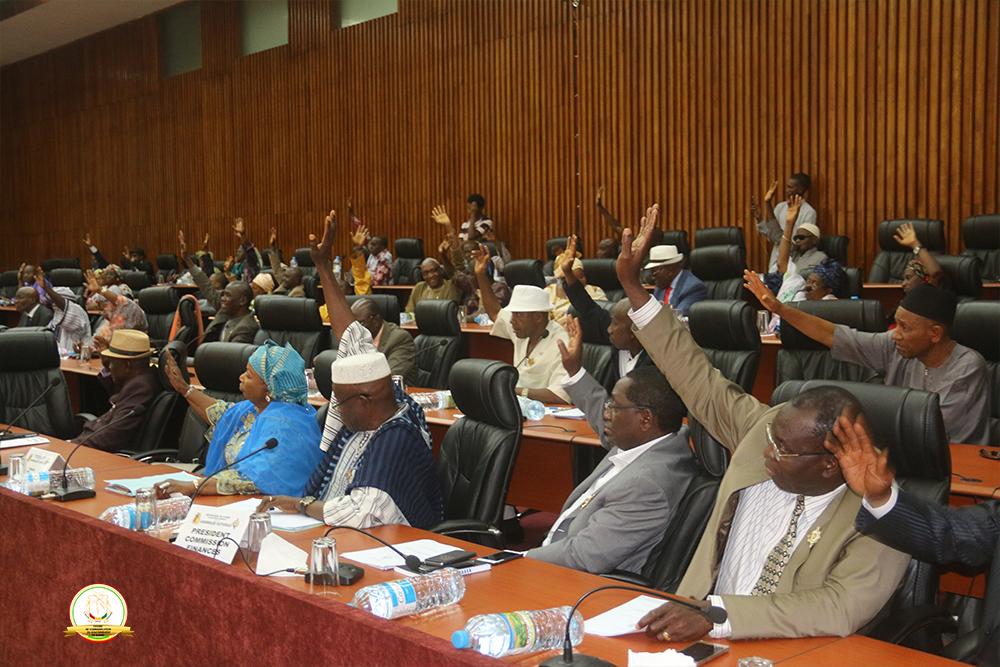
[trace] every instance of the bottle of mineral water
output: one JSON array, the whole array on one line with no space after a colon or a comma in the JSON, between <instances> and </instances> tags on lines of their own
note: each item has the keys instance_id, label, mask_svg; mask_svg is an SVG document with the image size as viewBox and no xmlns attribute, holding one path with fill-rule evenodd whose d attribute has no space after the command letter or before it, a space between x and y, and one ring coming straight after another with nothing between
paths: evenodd
<instances>
[{"instance_id":1,"label":"bottle of mineral water","mask_svg":"<svg viewBox=\"0 0 1000 667\"><path fill-rule=\"evenodd\" d=\"M432 608L450 605L462 600L465 590L465 584L462 576L454 568L445 568L431 573L367 586L357 591L351 604L381 618L392 619L419 613Z\"/></svg>"},{"instance_id":2,"label":"bottle of mineral water","mask_svg":"<svg viewBox=\"0 0 1000 667\"><path fill-rule=\"evenodd\" d=\"M472 617L467 623L465 629L456 631L452 635L453 646L458 649L471 648L485 655L494 657L561 648L564 641L568 614L572 608L568 605L544 610L486 614ZM575 611L570 626L570 640L573 646L578 646L584 637L584 620L579 611Z\"/></svg>"},{"instance_id":3,"label":"bottle of mineral water","mask_svg":"<svg viewBox=\"0 0 1000 667\"><path fill-rule=\"evenodd\" d=\"M541 420L545 415L545 406L539 401L522 396L517 396L517 398L522 414L525 419L534 421Z\"/></svg>"},{"instance_id":4,"label":"bottle of mineral water","mask_svg":"<svg viewBox=\"0 0 1000 667\"><path fill-rule=\"evenodd\" d=\"M340 256L335 256L333 263L333 273L335 277L339 280L342 275L342 264Z\"/></svg>"},{"instance_id":5,"label":"bottle of mineral water","mask_svg":"<svg viewBox=\"0 0 1000 667\"><path fill-rule=\"evenodd\" d=\"M158 521L158 525L163 528L181 524L190 510L191 501L190 497L178 495L156 501ZM135 503L109 507L99 516L100 520L109 522L133 531L136 527L135 510Z\"/></svg>"}]
</instances>

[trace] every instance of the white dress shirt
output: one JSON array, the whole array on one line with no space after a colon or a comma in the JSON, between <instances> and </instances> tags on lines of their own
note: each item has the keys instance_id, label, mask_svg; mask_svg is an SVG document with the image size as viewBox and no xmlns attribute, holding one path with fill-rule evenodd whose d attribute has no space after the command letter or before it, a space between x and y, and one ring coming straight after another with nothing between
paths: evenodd
<instances>
[{"instance_id":1,"label":"white dress shirt","mask_svg":"<svg viewBox=\"0 0 1000 667\"><path fill-rule=\"evenodd\" d=\"M563 386L566 375L557 341L562 340L564 344L568 344L568 337L563 327L553 320L548 321L547 329L548 335L539 340L529 355L527 350L529 339L517 337L511 324L511 312L505 307L500 312L490 332L492 336L509 339L513 344L513 364L519 373L517 388L548 389L567 403L571 402Z\"/></svg>"}]
</instances>

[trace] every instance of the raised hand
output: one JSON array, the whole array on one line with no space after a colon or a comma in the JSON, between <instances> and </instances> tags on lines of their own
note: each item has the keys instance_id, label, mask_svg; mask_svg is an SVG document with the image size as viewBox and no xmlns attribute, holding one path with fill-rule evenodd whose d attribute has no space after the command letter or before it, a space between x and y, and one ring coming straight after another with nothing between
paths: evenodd
<instances>
[{"instance_id":1,"label":"raised hand","mask_svg":"<svg viewBox=\"0 0 1000 667\"><path fill-rule=\"evenodd\" d=\"M92 294L100 293L101 289L100 285L93 271L88 269L84 273L87 290Z\"/></svg>"},{"instance_id":2,"label":"raised hand","mask_svg":"<svg viewBox=\"0 0 1000 667\"><path fill-rule=\"evenodd\" d=\"M451 241L446 238L440 243L438 247L438 251L440 255L446 255L450 252L451 248Z\"/></svg>"},{"instance_id":3,"label":"raised hand","mask_svg":"<svg viewBox=\"0 0 1000 667\"><path fill-rule=\"evenodd\" d=\"M233 256L228 256L225 261L223 267L223 273L229 273L234 265L235 261Z\"/></svg>"},{"instance_id":4,"label":"raised hand","mask_svg":"<svg viewBox=\"0 0 1000 667\"><path fill-rule=\"evenodd\" d=\"M654 204L647 209L646 214L640 221L640 227L638 235L634 235L630 228L625 228L622 233L621 251L616 261L616 272L621 283L638 283L643 259L651 244L652 238L652 232L656 225L659 213L659 204Z\"/></svg>"},{"instance_id":5,"label":"raised hand","mask_svg":"<svg viewBox=\"0 0 1000 667\"><path fill-rule=\"evenodd\" d=\"M34 279L36 284L41 287L44 287L45 283L45 277L44 272L40 265L36 265L34 275Z\"/></svg>"},{"instance_id":6,"label":"raised hand","mask_svg":"<svg viewBox=\"0 0 1000 667\"><path fill-rule=\"evenodd\" d=\"M211 234L207 233L204 236L202 245L202 249L205 250L207 249L209 243L210 235Z\"/></svg>"},{"instance_id":7,"label":"raised hand","mask_svg":"<svg viewBox=\"0 0 1000 667\"><path fill-rule=\"evenodd\" d=\"M854 492L867 498L870 504L877 507L883 504L889 499L894 475L893 471L889 468L887 450L880 451L876 450L869 435L863 415L859 415L852 421L845 413L840 416L825 440L825 447L836 456L846 483Z\"/></svg>"},{"instance_id":8,"label":"raised hand","mask_svg":"<svg viewBox=\"0 0 1000 667\"><path fill-rule=\"evenodd\" d=\"M773 204L773 198L776 190L778 186L778 180L774 180L770 187L766 192L763 199L764 203L771 205Z\"/></svg>"},{"instance_id":9,"label":"raised hand","mask_svg":"<svg viewBox=\"0 0 1000 667\"><path fill-rule=\"evenodd\" d=\"M367 227L362 224L351 234L352 243L356 246L364 246L369 237L369 233Z\"/></svg>"},{"instance_id":10,"label":"raised hand","mask_svg":"<svg viewBox=\"0 0 1000 667\"><path fill-rule=\"evenodd\" d=\"M122 250L123 257L128 258L130 257L131 253L130 249L128 245L124 245L126 246L123 246L123 252Z\"/></svg>"},{"instance_id":11,"label":"raised hand","mask_svg":"<svg viewBox=\"0 0 1000 667\"><path fill-rule=\"evenodd\" d=\"M451 221L444 205L437 205L432 209L431 216L435 223L446 226L451 225Z\"/></svg>"},{"instance_id":12,"label":"raised hand","mask_svg":"<svg viewBox=\"0 0 1000 667\"><path fill-rule=\"evenodd\" d=\"M179 394L183 394L188 390L189 386L184 380L180 370L172 354L166 354L164 357L164 374L167 378L172 388Z\"/></svg>"},{"instance_id":13,"label":"raised hand","mask_svg":"<svg viewBox=\"0 0 1000 667\"><path fill-rule=\"evenodd\" d=\"M237 237L242 238L245 231L245 223L243 217L237 217L234 221L232 228Z\"/></svg>"},{"instance_id":14,"label":"raised hand","mask_svg":"<svg viewBox=\"0 0 1000 667\"><path fill-rule=\"evenodd\" d=\"M910 223L902 223L896 230L894 234L894 238L901 246L912 248L920 244L912 224Z\"/></svg>"},{"instance_id":15,"label":"raised hand","mask_svg":"<svg viewBox=\"0 0 1000 667\"><path fill-rule=\"evenodd\" d=\"M603 185L598 186L595 203L599 208L604 206L603 202L603 198L605 193L605 186Z\"/></svg>"},{"instance_id":16,"label":"raised hand","mask_svg":"<svg viewBox=\"0 0 1000 667\"><path fill-rule=\"evenodd\" d=\"M180 255L182 259L186 256L187 250L184 232L179 229L178 232L178 244Z\"/></svg>"},{"instance_id":17,"label":"raised hand","mask_svg":"<svg viewBox=\"0 0 1000 667\"><path fill-rule=\"evenodd\" d=\"M746 268L743 275L744 281L744 287L753 294L764 308L773 313L777 313L781 309L782 305L771 291L762 281L758 274Z\"/></svg>"},{"instance_id":18,"label":"raised hand","mask_svg":"<svg viewBox=\"0 0 1000 667\"><path fill-rule=\"evenodd\" d=\"M577 255L577 239L576 235L570 235L567 240L567 244L566 249L562 256L562 261L560 265L564 276L571 275L574 261Z\"/></svg>"},{"instance_id":19,"label":"raised hand","mask_svg":"<svg viewBox=\"0 0 1000 667\"><path fill-rule=\"evenodd\" d=\"M310 255L316 267L325 266L332 260L331 254L334 239L336 234L337 218L336 210L331 210L325 219L322 239L318 240L314 234L309 234L309 241Z\"/></svg>"},{"instance_id":20,"label":"raised hand","mask_svg":"<svg viewBox=\"0 0 1000 667\"><path fill-rule=\"evenodd\" d=\"M792 229L797 218L802 204L804 200L801 196L796 194L791 196L788 201L788 205L786 213L786 217L785 221L787 229Z\"/></svg>"},{"instance_id":21,"label":"raised hand","mask_svg":"<svg viewBox=\"0 0 1000 667\"><path fill-rule=\"evenodd\" d=\"M759 221L761 218L759 208L757 202L756 197L752 195L750 202L750 212L751 218L755 221Z\"/></svg>"},{"instance_id":22,"label":"raised hand","mask_svg":"<svg viewBox=\"0 0 1000 667\"><path fill-rule=\"evenodd\" d=\"M89 247L89 246L93 245L91 241L91 237L89 233L89 232L84 234L83 241L85 245Z\"/></svg>"},{"instance_id":23,"label":"raised hand","mask_svg":"<svg viewBox=\"0 0 1000 667\"><path fill-rule=\"evenodd\" d=\"M478 248L471 253L474 259L474 270L477 275L486 276L488 272L488 268L490 260L489 250L485 244L478 244Z\"/></svg>"},{"instance_id":24,"label":"raised hand","mask_svg":"<svg viewBox=\"0 0 1000 667\"><path fill-rule=\"evenodd\" d=\"M575 317L570 315L566 317L564 326L568 335L568 342L565 343L561 340L557 340L557 344L562 360L563 365L569 376L571 377L578 373L582 365L582 353L583 339L581 327L579 325L579 320Z\"/></svg>"},{"instance_id":25,"label":"raised hand","mask_svg":"<svg viewBox=\"0 0 1000 667\"><path fill-rule=\"evenodd\" d=\"M277 231L276 227L271 227L270 231L269 242L269 247L275 247L277 239Z\"/></svg>"}]
</instances>

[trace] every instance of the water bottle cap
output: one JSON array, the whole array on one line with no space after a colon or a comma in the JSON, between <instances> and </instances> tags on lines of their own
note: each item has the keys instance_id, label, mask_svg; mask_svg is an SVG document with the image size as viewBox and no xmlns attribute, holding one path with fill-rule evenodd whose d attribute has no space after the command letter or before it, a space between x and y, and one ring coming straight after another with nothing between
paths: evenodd
<instances>
[{"instance_id":1,"label":"water bottle cap","mask_svg":"<svg viewBox=\"0 0 1000 667\"><path fill-rule=\"evenodd\" d=\"M471 644L470 636L467 630L462 629L454 632L453 631L452 640L453 647L457 649L462 649L469 648Z\"/></svg>"}]
</instances>

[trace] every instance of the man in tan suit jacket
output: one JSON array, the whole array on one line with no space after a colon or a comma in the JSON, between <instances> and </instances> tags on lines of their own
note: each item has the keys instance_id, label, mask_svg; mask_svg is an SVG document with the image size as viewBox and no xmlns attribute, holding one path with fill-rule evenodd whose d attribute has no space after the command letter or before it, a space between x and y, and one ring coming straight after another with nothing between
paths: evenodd
<instances>
[{"instance_id":1,"label":"man in tan suit jacket","mask_svg":"<svg viewBox=\"0 0 1000 667\"><path fill-rule=\"evenodd\" d=\"M663 641L691 641L710 633L714 637L791 637L852 634L872 619L896 591L910 557L857 533L854 523L862 498L846 487L837 460L826 451L823 441L842 412L854 415L862 409L855 398L843 390L828 388L803 393L791 402L773 408L756 400L716 370L672 311L653 300L639 282L639 271L658 213L658 205L648 210L634 248L632 231L626 230L618 263L619 278L633 307L630 312L639 340L687 406L690 417L702 423L712 435L734 453L722 482L712 515L677 593L726 608L728 622L716 625L697 612L668 603L646 615L638 625Z\"/></svg>"}]
</instances>

